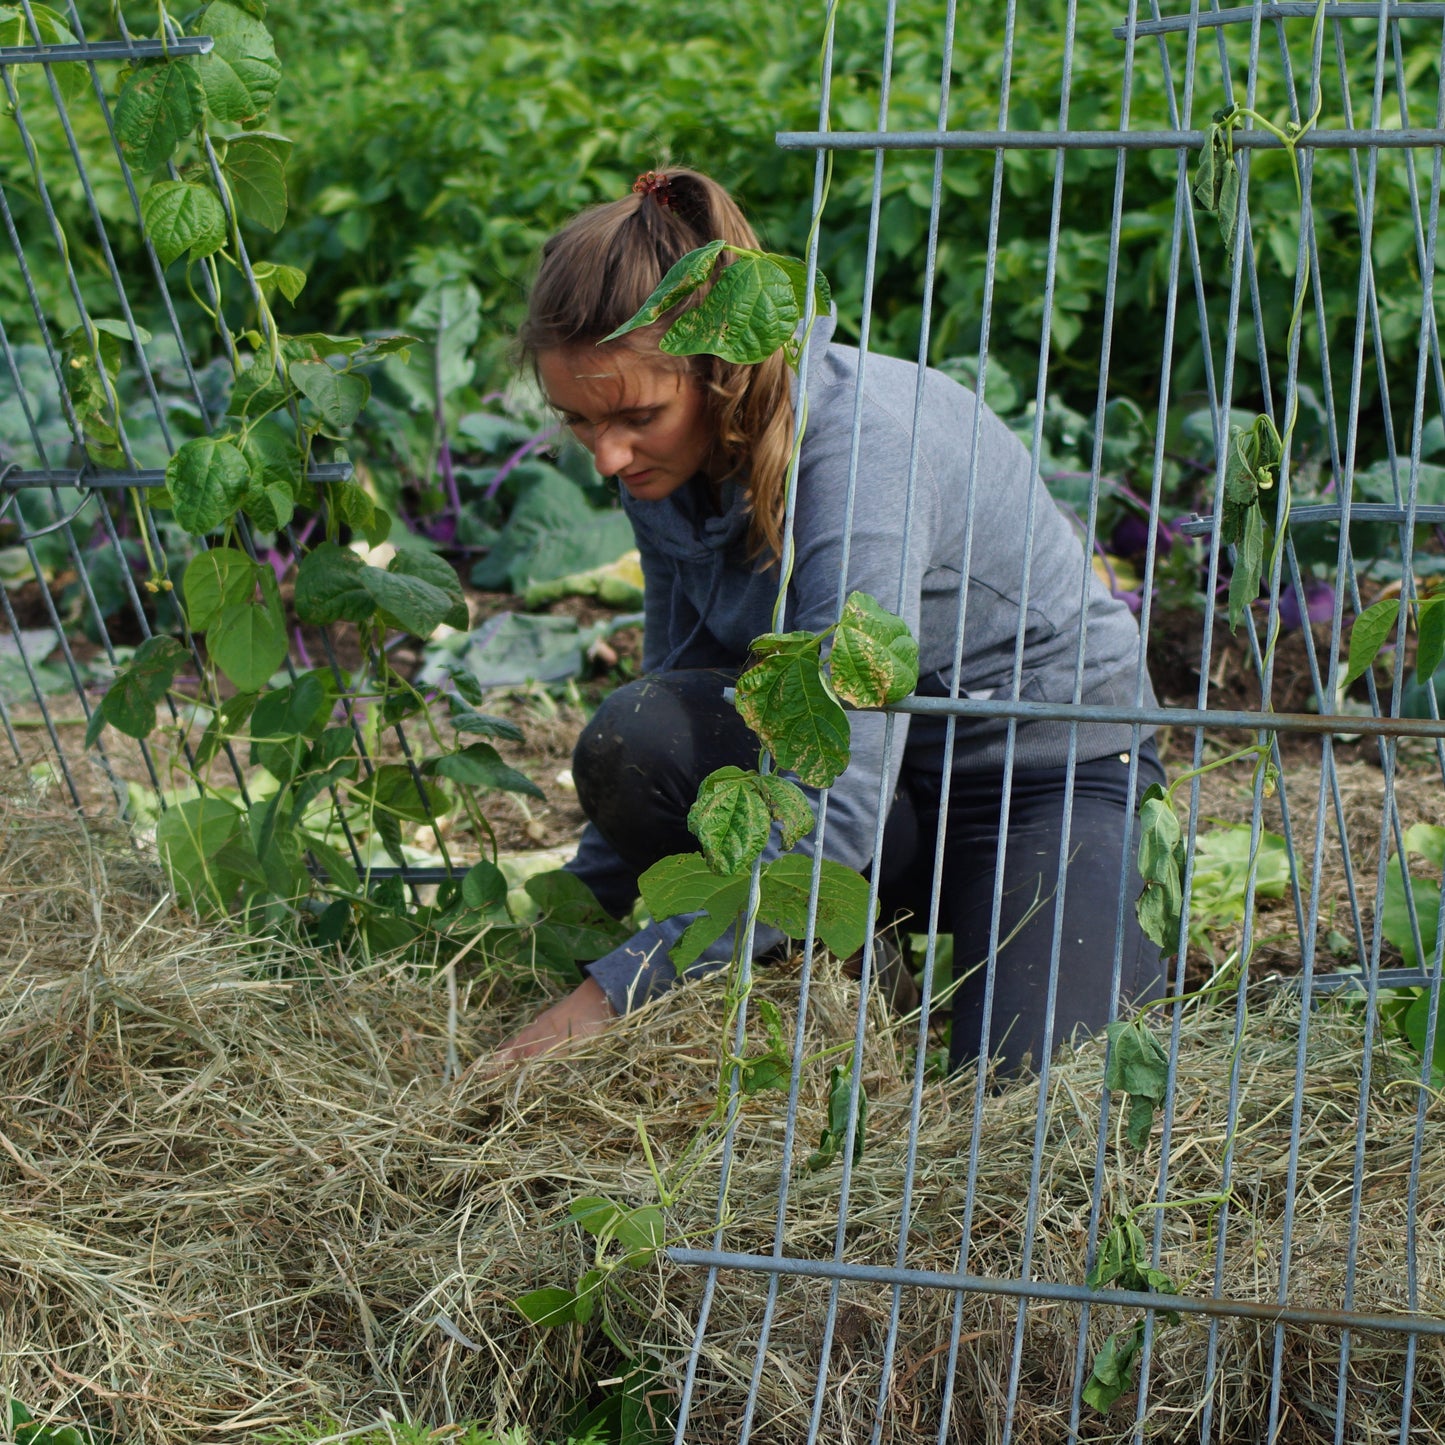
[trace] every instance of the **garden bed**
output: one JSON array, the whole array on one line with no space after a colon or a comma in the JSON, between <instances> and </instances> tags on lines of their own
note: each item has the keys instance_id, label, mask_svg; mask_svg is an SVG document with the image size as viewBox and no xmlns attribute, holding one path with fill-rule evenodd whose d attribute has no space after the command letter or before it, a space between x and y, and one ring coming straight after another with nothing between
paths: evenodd
<instances>
[{"instance_id":1,"label":"garden bed","mask_svg":"<svg viewBox=\"0 0 1445 1445\"><path fill-rule=\"evenodd\" d=\"M629 1368L598 1326L539 1329L514 1306L527 1290L573 1286L595 1246L568 1213L572 1200L598 1194L635 1209L658 1202L638 1123L664 1173L681 1158L716 1099L721 992L702 985L631 1017L575 1056L497 1077L471 1066L536 1003L534 982L481 973L462 979L458 1082L445 1077L449 1030L443 976L403 966L339 969L336 959L197 926L171 906L157 872L115 829L84 830L68 812L37 806L12 785L0 823L0 891L10 944L0 994L0 1385L34 1408L146 1445L257 1437L322 1420L312 1435L383 1418L527 1426L535 1442L557 1438ZM1267 983L1251 991L1223 1294L1268 1302L1276 1297L1300 1008L1289 992ZM1357 1010L1312 1015L1306 1059L1290 1294L1293 1303L1338 1306L1343 1288L1361 1039ZM1419 1060L1391 1044L1374 1053L1355 1296L1358 1308L1390 1313L1406 1304L1403 1254ZM1083 1276L1103 1056L1089 1043L1054 1069L1045 1115L1032 1276L1077 1283ZM845 1252L850 1262L893 1263L907 1154L910 1036L879 1017L868 1031L863 1078L871 1099L869 1143L853 1174ZM1026 1082L987 1096L968 1270L997 1278L1017 1274L1024 1242L1038 1093ZM966 1076L925 1085L906 1263L920 1269L954 1270L966 1199L964 1159L975 1089ZM1234 1014L1226 1009L1184 1017L1169 1195L1182 1200L1218 1191ZM767 1290L764 1276L723 1274L704 1340L688 1438L703 1445L736 1440ZM704 1276L658 1256L625 1272L631 1301L613 1299L615 1331L652 1364L646 1392L664 1415L677 1400ZM760 1388L756 1438L780 1445L806 1438L827 1282L792 1279L781 1284ZM840 1443L870 1438L890 1289L845 1283L818 1437ZM952 1296L905 1290L884 1440L919 1443L937 1436ZM976 1293L964 1299L952 1439L999 1439L1017 1306ZM1015 1440L1066 1439L1079 1318L1077 1305L1049 1300L1026 1315ZM763 1092L743 1103L724 1243L745 1252L772 1249L783 1096ZM805 1068L784 1244L790 1256L829 1258L837 1229L840 1167L802 1167L827 1118L826 1063ZM1226 1319L1217 1332L1216 1439L1256 1440L1268 1412L1271 1326ZM1332 1440L1339 1331L1290 1327L1284 1336L1280 1440ZM1196 1440L1209 1329L1189 1317L1159 1334L1151 1366L1151 1440ZM1352 1342L1345 1439L1393 1440L1401 1409L1404 1341L1357 1332ZM1445 1306L1444 1143L1426 1127L1417 1228L1420 1308ZM1189 1292L1208 1291L1213 1265L1212 1211L1204 1206L1166 1211L1160 1265ZM824 966L814 980L807 1027L812 1051L852 1037L855 987ZM1445 1352L1426 1339L1415 1356L1413 1438L1445 1440ZM667 1215L668 1242L709 1236L718 1186L713 1152ZM1145 1202L1160 1142L1157 1124L1147 1158L1107 1156L1103 1218ZM1134 1427L1129 1394L1106 1416L1085 1409L1083 1439L1126 1440ZM764 974L757 987L791 1028L799 980L787 969ZM1090 1350L1132 1316L1095 1310Z\"/></svg>"}]
</instances>

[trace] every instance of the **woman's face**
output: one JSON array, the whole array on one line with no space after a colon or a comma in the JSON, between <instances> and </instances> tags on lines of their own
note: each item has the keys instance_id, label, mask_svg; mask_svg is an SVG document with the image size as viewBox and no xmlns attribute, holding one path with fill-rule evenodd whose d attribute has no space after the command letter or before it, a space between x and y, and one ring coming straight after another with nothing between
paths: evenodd
<instances>
[{"instance_id":1,"label":"woman's face","mask_svg":"<svg viewBox=\"0 0 1445 1445\"><path fill-rule=\"evenodd\" d=\"M641 500L662 500L705 469L714 441L702 390L691 376L658 357L639 353L625 346L591 347L542 352L537 367L547 398L576 437L592 454L600 473L617 477L631 495Z\"/></svg>"}]
</instances>

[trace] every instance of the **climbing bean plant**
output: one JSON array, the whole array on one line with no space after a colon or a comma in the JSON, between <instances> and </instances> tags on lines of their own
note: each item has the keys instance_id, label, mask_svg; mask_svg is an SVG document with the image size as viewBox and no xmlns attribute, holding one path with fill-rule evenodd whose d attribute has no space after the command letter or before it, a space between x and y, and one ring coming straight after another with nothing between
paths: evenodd
<instances>
[{"instance_id":1,"label":"climbing bean plant","mask_svg":"<svg viewBox=\"0 0 1445 1445\"><path fill-rule=\"evenodd\" d=\"M133 738L165 742L184 785L157 824L157 842L180 897L206 911L240 910L267 922L303 918L325 942L357 930L366 944L390 949L433 929L485 929L487 951L567 970L610 949L623 934L575 879L553 873L526 885L545 922L525 927L513 920L482 799L494 790L542 797L534 784L503 761L495 742L521 738L514 724L483 711L481 689L461 672L445 688L422 692L390 662L389 639L469 625L463 591L449 563L406 540L391 555L366 553L393 536L393 520L342 467L318 472L317 463L340 458L371 393L370 367L424 343L404 334L364 337L282 331L275 307L296 300L308 280L301 270L251 253L251 244L278 231L287 217L289 138L266 127L282 72L260 0L213 0L181 21L160 3L155 34L169 42L188 32L212 37L208 53L147 60L120 72L112 101L116 135L137 182L143 232L157 259L209 319L233 379L220 421L171 455L162 488L129 493L147 558L146 590L179 595L183 636L150 636L117 675L90 719L88 745L110 728ZM150 339L117 320L87 317L65 337L69 401L94 463L124 464L122 412L115 387L124 346ZM371 883L373 862L404 863L404 828L432 823L442 859L451 864L440 820L454 814L493 855L452 877L424 909L393 879ZM285 592L289 583L295 622L327 630L352 628L357 666L296 666ZM191 561L173 573L155 520L166 515L197 543ZM239 788L213 782L211 765L225 751L255 767ZM71 39L58 14L34 6L44 39ZM412 720L421 744L383 747L388 731Z\"/></svg>"}]
</instances>

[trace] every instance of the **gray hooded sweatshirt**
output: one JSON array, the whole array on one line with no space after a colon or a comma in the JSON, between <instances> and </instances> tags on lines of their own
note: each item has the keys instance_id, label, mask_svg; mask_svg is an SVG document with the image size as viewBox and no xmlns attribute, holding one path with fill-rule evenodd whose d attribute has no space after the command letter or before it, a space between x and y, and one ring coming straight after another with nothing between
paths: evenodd
<instances>
[{"instance_id":1,"label":"gray hooded sweatshirt","mask_svg":"<svg viewBox=\"0 0 1445 1445\"><path fill-rule=\"evenodd\" d=\"M926 370L912 488L908 483L919 375L915 364L870 353L865 360L852 527L844 522L861 357L856 349L831 343L832 320L819 318L809 347L806 378L809 407L797 481L794 564L783 626L819 632L837 620L840 578L902 616L920 645L920 693L947 695L951 688L966 528L973 522L958 691L964 696L1014 698L1014 648L1023 598L1027 597L1020 698L1064 703L1073 698L1082 595L1085 648L1081 701L1087 704L1132 704L1139 684L1140 636L1132 614L1094 577L1076 533L1035 476L1029 452L998 416L982 407L976 467L969 467L978 402L970 391L934 370ZM649 672L688 668L741 668L754 638L771 629L778 573L749 561L743 489L724 483L719 515L701 486L690 485L657 502L621 498L637 537L645 583L644 669ZM885 716L854 712L850 764L830 792L825 855L859 871L871 865L880 797L891 800L901 765L938 774L943 767L943 720L897 716L889 777L882 789ZM620 1014L676 983L668 952L691 918L683 916L653 924L587 968ZM1002 772L1008 722L992 718L959 720L952 767L963 772ZM1062 767L1067 760L1068 724L1030 721L1017 725L1016 769ZM1080 762L1128 750L1133 733L1127 724L1080 723L1077 757ZM590 825L572 867L585 881L591 866L613 855ZM696 975L732 957L731 930L691 969ZM759 925L754 954L776 946L782 935ZM1141 702L1153 706L1153 693L1145 672ZM1031 557L1024 554L1032 508Z\"/></svg>"}]
</instances>

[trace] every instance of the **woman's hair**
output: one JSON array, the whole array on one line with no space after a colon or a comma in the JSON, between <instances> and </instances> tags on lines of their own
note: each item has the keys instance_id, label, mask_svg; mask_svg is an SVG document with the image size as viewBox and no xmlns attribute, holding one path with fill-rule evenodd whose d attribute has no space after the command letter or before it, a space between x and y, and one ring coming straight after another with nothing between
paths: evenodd
<instances>
[{"instance_id":1,"label":"woman's hair","mask_svg":"<svg viewBox=\"0 0 1445 1445\"><path fill-rule=\"evenodd\" d=\"M689 252L718 239L740 247L759 249L759 240L728 192L711 178L690 169L672 168L640 177L632 195L582 211L546 242L519 340L522 353L534 365L543 352L594 345L629 320L641 307L673 264ZM709 355L678 359L703 390L715 444L729 473L740 473L747 490L752 554L776 559L781 553L787 466L792 447L793 415L787 365L780 351L756 365L735 364ZM701 303L712 283L693 293L655 325L632 333L614 345L654 349L662 333L684 311Z\"/></svg>"}]
</instances>

